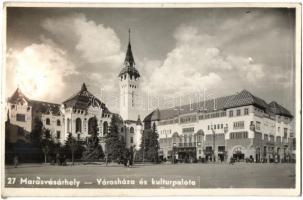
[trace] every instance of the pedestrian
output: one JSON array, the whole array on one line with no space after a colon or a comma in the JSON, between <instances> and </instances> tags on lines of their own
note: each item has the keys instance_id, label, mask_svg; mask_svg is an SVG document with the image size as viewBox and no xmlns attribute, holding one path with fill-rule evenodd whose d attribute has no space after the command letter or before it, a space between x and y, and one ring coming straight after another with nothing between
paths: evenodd
<instances>
[{"instance_id":1,"label":"pedestrian","mask_svg":"<svg viewBox=\"0 0 303 200\"><path fill-rule=\"evenodd\" d=\"M14 168L17 168L18 162L18 156L16 154L14 157Z\"/></svg>"}]
</instances>

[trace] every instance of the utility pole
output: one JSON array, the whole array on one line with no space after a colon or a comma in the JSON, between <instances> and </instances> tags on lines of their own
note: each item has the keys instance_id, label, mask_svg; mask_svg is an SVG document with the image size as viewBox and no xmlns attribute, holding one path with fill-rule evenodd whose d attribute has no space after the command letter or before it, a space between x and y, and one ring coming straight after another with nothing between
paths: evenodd
<instances>
[{"instance_id":1,"label":"utility pole","mask_svg":"<svg viewBox=\"0 0 303 200\"><path fill-rule=\"evenodd\" d=\"M215 132L213 126L214 125L211 125L211 129L213 134L213 162L215 162Z\"/></svg>"},{"instance_id":2,"label":"utility pole","mask_svg":"<svg viewBox=\"0 0 303 200\"><path fill-rule=\"evenodd\" d=\"M144 159L145 153L145 138L144 129L142 133L143 137L143 157L142 155L143 161L143 165L144 163L144 161L145 157Z\"/></svg>"}]
</instances>

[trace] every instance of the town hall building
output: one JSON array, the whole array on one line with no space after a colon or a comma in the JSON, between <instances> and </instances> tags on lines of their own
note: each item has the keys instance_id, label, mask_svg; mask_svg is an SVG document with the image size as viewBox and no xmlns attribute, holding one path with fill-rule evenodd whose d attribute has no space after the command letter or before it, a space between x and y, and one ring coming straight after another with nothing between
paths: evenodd
<instances>
[{"instance_id":1,"label":"town hall building","mask_svg":"<svg viewBox=\"0 0 303 200\"><path fill-rule=\"evenodd\" d=\"M30 133L33 129L37 120L41 120L45 131L48 131L54 140L63 144L70 132L78 141L85 141L92 133L95 123L98 127L98 135L102 144L104 144L104 136L108 133L112 116L116 115L121 123L118 124L121 138L125 141L127 148L134 147L138 150L140 145L143 126L140 119L137 102L139 90L139 85L140 75L135 66L135 62L131 47L130 39L129 41L126 54L122 69L118 75L117 81L119 81L120 91L120 114L110 112L106 105L89 91L85 83L83 83L80 90L74 95L59 104L34 100L30 99L23 94L20 88L17 88L11 97L7 100L7 112L10 123L23 129L26 133Z\"/></svg>"}]
</instances>

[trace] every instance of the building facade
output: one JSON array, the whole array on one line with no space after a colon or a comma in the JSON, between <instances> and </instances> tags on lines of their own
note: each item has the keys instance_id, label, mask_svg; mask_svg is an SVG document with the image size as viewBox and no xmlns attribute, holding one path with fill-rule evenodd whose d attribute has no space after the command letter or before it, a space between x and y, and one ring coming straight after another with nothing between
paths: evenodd
<instances>
[{"instance_id":1,"label":"building facade","mask_svg":"<svg viewBox=\"0 0 303 200\"><path fill-rule=\"evenodd\" d=\"M251 94L250 92L244 90L237 94L227 96L192 104L164 110L156 110L149 114L144 120L144 124L145 128L149 128L155 123L159 135L160 151L160 156L164 159L171 159L174 155L175 159L189 162L198 159L221 161L226 161L232 158L239 160L244 160L248 158L258 161L269 161L275 159L283 160L289 158L292 151L294 135L291 126L291 122L293 118L290 112L276 102L272 102L268 104L263 100Z\"/></svg>"},{"instance_id":2,"label":"building facade","mask_svg":"<svg viewBox=\"0 0 303 200\"><path fill-rule=\"evenodd\" d=\"M32 131L37 120L41 121L45 130L48 131L54 140L63 144L71 132L73 137L80 141L84 142L92 133L94 127L97 123L98 131L98 135L102 144L104 143L104 137L108 132L113 115L117 115L119 122L118 124L120 137L125 141L127 148L134 147L139 150L143 128L140 118L138 114L137 103L139 88L139 81L140 75L138 71L135 67L135 62L132 51L130 41L129 41L125 58L122 69L118 76L120 88L120 115L110 112L106 105L90 92L89 92L84 82L79 91L74 95L64 101L60 104L32 100L25 96L19 87L7 101L7 110L10 123L24 129L28 134Z\"/></svg>"}]
</instances>

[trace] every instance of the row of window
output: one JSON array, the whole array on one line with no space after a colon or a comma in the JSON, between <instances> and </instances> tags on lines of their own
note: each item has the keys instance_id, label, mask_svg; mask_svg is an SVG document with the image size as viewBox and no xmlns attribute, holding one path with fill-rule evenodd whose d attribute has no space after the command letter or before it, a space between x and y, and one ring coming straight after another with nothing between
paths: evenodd
<instances>
[{"instance_id":1,"label":"row of window","mask_svg":"<svg viewBox=\"0 0 303 200\"><path fill-rule=\"evenodd\" d=\"M234 130L239 129L244 129L244 121L237 121L239 122L234 122L233 124L233 128Z\"/></svg>"},{"instance_id":2,"label":"row of window","mask_svg":"<svg viewBox=\"0 0 303 200\"><path fill-rule=\"evenodd\" d=\"M272 135L269 136L268 134L264 134L264 139L265 141L269 141L274 142L274 136Z\"/></svg>"},{"instance_id":3,"label":"row of window","mask_svg":"<svg viewBox=\"0 0 303 200\"><path fill-rule=\"evenodd\" d=\"M179 137L173 137L173 142L175 143L179 142L182 143L184 142L185 143L189 142L190 144L192 141L197 142L201 142L203 138L203 136L199 135L190 134L186 135L182 135Z\"/></svg>"},{"instance_id":4,"label":"row of window","mask_svg":"<svg viewBox=\"0 0 303 200\"><path fill-rule=\"evenodd\" d=\"M138 79L134 76L133 75L129 75L131 80L134 78L134 80L136 80ZM122 80L127 78L127 77L126 73L124 76L121 76L121 82Z\"/></svg>"},{"instance_id":5,"label":"row of window","mask_svg":"<svg viewBox=\"0 0 303 200\"><path fill-rule=\"evenodd\" d=\"M242 114L242 109L237 109L236 111L235 109L236 113L235 111L235 116L241 116ZM249 113L249 108L244 108L244 115L248 115ZM229 117L233 117L234 116L234 110L230 110L229 113Z\"/></svg>"},{"instance_id":6,"label":"row of window","mask_svg":"<svg viewBox=\"0 0 303 200\"><path fill-rule=\"evenodd\" d=\"M218 147L218 152L224 152L225 150L225 146L218 146L217 149ZM212 151L213 147L211 146L206 146L205 148L206 152L208 152Z\"/></svg>"},{"instance_id":7,"label":"row of window","mask_svg":"<svg viewBox=\"0 0 303 200\"><path fill-rule=\"evenodd\" d=\"M214 118L225 117L226 115L226 111L221 112L211 113L199 115L199 120Z\"/></svg>"},{"instance_id":8,"label":"row of window","mask_svg":"<svg viewBox=\"0 0 303 200\"><path fill-rule=\"evenodd\" d=\"M214 140L213 139L215 136L215 140L224 140L225 136L224 133L219 133L221 134L207 134L205 137L206 141Z\"/></svg>"},{"instance_id":9,"label":"row of window","mask_svg":"<svg viewBox=\"0 0 303 200\"><path fill-rule=\"evenodd\" d=\"M17 106L13 104L11 106L11 110L17 109ZM26 109L28 113L31 109L31 108L29 105Z\"/></svg>"},{"instance_id":10,"label":"row of window","mask_svg":"<svg viewBox=\"0 0 303 200\"><path fill-rule=\"evenodd\" d=\"M51 123L50 119L48 118L46 118L46 125L50 125ZM56 122L57 126L61 126L61 121L58 119Z\"/></svg>"},{"instance_id":11,"label":"row of window","mask_svg":"<svg viewBox=\"0 0 303 200\"><path fill-rule=\"evenodd\" d=\"M183 133L194 132L194 127L191 127L187 128L183 128L182 131Z\"/></svg>"},{"instance_id":12,"label":"row of window","mask_svg":"<svg viewBox=\"0 0 303 200\"><path fill-rule=\"evenodd\" d=\"M171 130L162 130L161 129L160 134L164 135L165 134L171 134Z\"/></svg>"},{"instance_id":13,"label":"row of window","mask_svg":"<svg viewBox=\"0 0 303 200\"><path fill-rule=\"evenodd\" d=\"M185 123L196 122L196 115L192 115L190 116L180 117L180 123Z\"/></svg>"},{"instance_id":14,"label":"row of window","mask_svg":"<svg viewBox=\"0 0 303 200\"><path fill-rule=\"evenodd\" d=\"M230 133L230 139L244 139L248 138L248 132L234 132Z\"/></svg>"},{"instance_id":15,"label":"row of window","mask_svg":"<svg viewBox=\"0 0 303 200\"><path fill-rule=\"evenodd\" d=\"M134 128L132 127L130 127L129 131L130 133L134 133ZM124 133L124 129L125 131L124 127L121 127L121 133Z\"/></svg>"},{"instance_id":16,"label":"row of window","mask_svg":"<svg viewBox=\"0 0 303 200\"><path fill-rule=\"evenodd\" d=\"M223 124L216 124L212 125L208 125L208 130L217 129L223 129ZM227 123L226 126L227 128Z\"/></svg>"}]
</instances>

